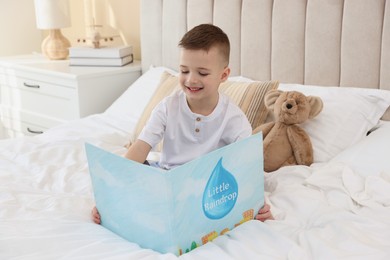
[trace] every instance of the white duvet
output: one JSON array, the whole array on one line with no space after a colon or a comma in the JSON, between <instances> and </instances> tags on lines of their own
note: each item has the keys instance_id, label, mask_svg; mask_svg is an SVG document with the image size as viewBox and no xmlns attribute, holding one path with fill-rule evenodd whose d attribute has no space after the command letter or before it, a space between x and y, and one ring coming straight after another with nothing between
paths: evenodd
<instances>
[{"instance_id":1,"label":"white duvet","mask_svg":"<svg viewBox=\"0 0 390 260\"><path fill-rule=\"evenodd\" d=\"M131 124L125 120L115 119L106 114L92 116L54 128L39 136L0 141L0 259L176 259L172 254L160 254L127 241L91 221L90 212L94 202L84 149L84 145L86 141L118 154L123 154L126 150L123 146L130 137ZM390 259L390 171L383 171L376 174L363 176L342 162L331 162L324 164L316 164L309 167L302 166L286 167L266 175L266 195L276 219L264 223L254 220L245 223L224 235L180 257L184 259Z\"/></svg>"}]
</instances>

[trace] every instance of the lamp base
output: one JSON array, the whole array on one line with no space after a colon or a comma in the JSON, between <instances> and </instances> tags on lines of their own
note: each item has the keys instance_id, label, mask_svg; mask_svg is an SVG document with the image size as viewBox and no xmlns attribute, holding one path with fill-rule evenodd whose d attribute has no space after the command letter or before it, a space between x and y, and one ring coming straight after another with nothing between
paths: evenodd
<instances>
[{"instance_id":1,"label":"lamp base","mask_svg":"<svg viewBox=\"0 0 390 260\"><path fill-rule=\"evenodd\" d=\"M62 34L60 29L54 29L49 31L49 35L43 41L41 46L42 52L47 57L52 60L62 60L67 59L67 58L69 54L69 50L68 49L71 45L68 39L65 38Z\"/></svg>"}]
</instances>

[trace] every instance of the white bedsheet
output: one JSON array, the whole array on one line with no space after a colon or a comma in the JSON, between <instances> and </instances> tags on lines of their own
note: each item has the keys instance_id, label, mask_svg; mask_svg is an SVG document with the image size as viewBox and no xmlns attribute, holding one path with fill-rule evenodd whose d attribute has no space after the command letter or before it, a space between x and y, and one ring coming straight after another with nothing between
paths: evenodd
<instances>
[{"instance_id":1,"label":"white bedsheet","mask_svg":"<svg viewBox=\"0 0 390 260\"><path fill-rule=\"evenodd\" d=\"M118 154L123 154L126 150L123 146L130 137L131 124L102 114L93 116L51 129L43 135L12 140L4 140L0 142L0 259L176 259L172 254L160 254L151 250L142 248L117 236L99 225L94 224L90 219L90 211L94 204L92 190L83 146L86 141ZM385 172L374 176L362 177L342 163L314 164L310 167L301 166L285 167L266 176L266 196L277 220L262 223L254 220L245 223L223 236L180 257L186 259L390 259L390 172Z\"/></svg>"}]
</instances>

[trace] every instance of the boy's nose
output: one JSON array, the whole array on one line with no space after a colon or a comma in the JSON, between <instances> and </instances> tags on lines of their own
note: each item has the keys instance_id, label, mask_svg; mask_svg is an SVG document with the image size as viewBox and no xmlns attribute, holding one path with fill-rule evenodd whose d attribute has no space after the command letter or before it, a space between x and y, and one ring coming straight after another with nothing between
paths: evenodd
<instances>
[{"instance_id":1,"label":"boy's nose","mask_svg":"<svg viewBox=\"0 0 390 260\"><path fill-rule=\"evenodd\" d=\"M190 84L197 83L197 75L196 77L195 73L190 73L188 79L188 81Z\"/></svg>"}]
</instances>

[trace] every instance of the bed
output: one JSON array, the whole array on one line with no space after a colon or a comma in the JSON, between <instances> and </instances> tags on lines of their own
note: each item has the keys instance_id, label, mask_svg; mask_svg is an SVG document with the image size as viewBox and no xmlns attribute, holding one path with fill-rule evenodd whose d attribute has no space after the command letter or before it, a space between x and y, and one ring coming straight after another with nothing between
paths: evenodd
<instances>
[{"instance_id":1,"label":"bed","mask_svg":"<svg viewBox=\"0 0 390 260\"><path fill-rule=\"evenodd\" d=\"M40 135L0 141L0 259L254 259L390 259L390 119L388 110L390 102L390 3L385 0L368 1L364 0L272 0L141 0L141 38L143 75L122 94L104 113L93 115L55 127ZM316 118L302 125L313 141L314 163L310 166L287 166L265 174L265 199L271 206L275 219L264 222L250 220L208 243L178 257L173 254L162 254L125 240L101 226L93 223L89 217L94 201L84 147L85 141L120 155L125 153L128 142L133 138L161 83L163 74L167 72L173 81L178 67L178 42L183 33L199 23L213 23L225 30L231 41L231 83L244 89L250 83L278 81L280 90L299 90L306 94L321 96L325 108ZM158 150L150 156L158 157ZM263 115L262 120L273 120Z\"/></svg>"}]
</instances>

